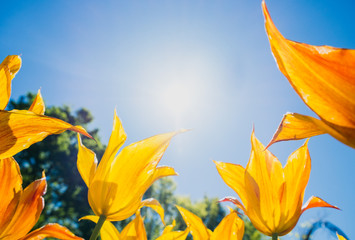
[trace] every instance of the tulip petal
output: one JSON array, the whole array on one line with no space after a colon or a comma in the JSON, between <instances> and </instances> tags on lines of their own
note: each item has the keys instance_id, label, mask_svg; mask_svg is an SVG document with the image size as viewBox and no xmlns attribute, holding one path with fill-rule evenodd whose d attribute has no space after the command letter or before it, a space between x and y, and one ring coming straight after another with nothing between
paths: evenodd
<instances>
[{"instance_id":1,"label":"tulip petal","mask_svg":"<svg viewBox=\"0 0 355 240\"><path fill-rule=\"evenodd\" d=\"M105 221L100 231L100 234L101 240L120 240L120 233L112 223L108 221ZM98 216L89 215L81 218L80 220L88 220L92 221L96 223L98 222L99 218Z\"/></svg>"},{"instance_id":2,"label":"tulip petal","mask_svg":"<svg viewBox=\"0 0 355 240\"><path fill-rule=\"evenodd\" d=\"M185 240L187 236L189 233L189 228L187 228L183 231L175 231L163 232L163 234L155 240Z\"/></svg>"},{"instance_id":3,"label":"tulip petal","mask_svg":"<svg viewBox=\"0 0 355 240\"><path fill-rule=\"evenodd\" d=\"M107 162L110 169L109 173L104 171L107 166L102 166L102 161L99 165L89 190L89 203L96 215L105 215L109 221L119 221L127 218L134 214L136 210L140 207L142 197L145 191L150 187L153 179L166 172L172 172L171 169L164 168L156 173L156 167L169 144L172 137L179 132L170 132L172 133L161 134L132 144L124 148L112 162ZM114 200L119 198L119 202Z\"/></svg>"},{"instance_id":4,"label":"tulip petal","mask_svg":"<svg viewBox=\"0 0 355 240\"><path fill-rule=\"evenodd\" d=\"M311 169L311 160L308 149L308 139L302 146L290 155L286 164L284 168L285 182L285 188L282 194L281 202L282 210L282 226L278 231L280 235L286 234L292 230L296 224L301 214L301 210L305 189L308 183L309 178Z\"/></svg>"},{"instance_id":5,"label":"tulip petal","mask_svg":"<svg viewBox=\"0 0 355 240\"><path fill-rule=\"evenodd\" d=\"M150 199L144 199L146 200L142 201L141 207L149 207L153 209L154 211L158 213L160 217L163 224L165 225L164 216L164 210L160 203L156 199L152 198L148 198Z\"/></svg>"},{"instance_id":6,"label":"tulip petal","mask_svg":"<svg viewBox=\"0 0 355 240\"><path fill-rule=\"evenodd\" d=\"M325 124L320 120L307 116L295 113L286 113L283 117L279 126L272 139L266 148L277 142L281 141L294 140L298 140L308 138L326 133L321 126Z\"/></svg>"},{"instance_id":7,"label":"tulip petal","mask_svg":"<svg viewBox=\"0 0 355 240\"><path fill-rule=\"evenodd\" d=\"M38 90L38 92L32 104L29 109L29 111L31 111L37 114L42 115L44 114L45 110L45 106L44 101L40 92L40 90Z\"/></svg>"},{"instance_id":8,"label":"tulip petal","mask_svg":"<svg viewBox=\"0 0 355 240\"><path fill-rule=\"evenodd\" d=\"M245 181L245 185L248 190L248 201L251 206L260 206L260 211L258 207L252 208L247 207L248 214L255 216L253 220L257 220L257 216L262 217L257 221L253 222L254 225L259 225L262 221L266 222L265 226L268 226L271 230L278 226L281 217L280 200L280 193L283 189L284 183L283 169L281 164L277 158L268 150L264 146L255 136L254 131L251 136L252 149L249 162L246 168Z\"/></svg>"},{"instance_id":9,"label":"tulip petal","mask_svg":"<svg viewBox=\"0 0 355 240\"><path fill-rule=\"evenodd\" d=\"M19 240L41 240L46 238L49 237L61 239L70 240L83 240L85 239L76 236L70 231L66 228L58 224L48 224L44 226L31 232L24 237Z\"/></svg>"},{"instance_id":10,"label":"tulip petal","mask_svg":"<svg viewBox=\"0 0 355 240\"><path fill-rule=\"evenodd\" d=\"M265 25L272 51L274 55L280 70L287 78L292 86L306 104L319 116L323 119L334 124L344 127L355 128L355 50L351 50L331 47L327 46L314 46L285 39L273 24L265 3L263 0L263 10L265 18Z\"/></svg>"},{"instance_id":11,"label":"tulip petal","mask_svg":"<svg viewBox=\"0 0 355 240\"><path fill-rule=\"evenodd\" d=\"M22 150L27 148L34 143L41 141L47 136L51 134L58 134L66 130L70 130L78 132L86 136L91 137L81 126L73 126L70 124L58 119L42 115L38 115L30 111L22 110L4 111L0 109L0 159L10 157Z\"/></svg>"},{"instance_id":12,"label":"tulip petal","mask_svg":"<svg viewBox=\"0 0 355 240\"><path fill-rule=\"evenodd\" d=\"M116 110L115 108L114 115L113 128L109 141L108 145L103 156L101 160L102 163L100 165L104 166L109 167L108 161L109 162L111 162L117 153L119 149L124 143L127 137L127 136L124 130L121 122L118 116L117 115Z\"/></svg>"},{"instance_id":13,"label":"tulip petal","mask_svg":"<svg viewBox=\"0 0 355 240\"><path fill-rule=\"evenodd\" d=\"M241 200L246 207L247 209L248 204L247 199L247 195L245 185L244 175L245 173L245 169L240 165L215 161L214 162L218 171L224 182L236 192L241 199ZM244 205L240 204L242 206L238 206L243 209L243 212L245 210Z\"/></svg>"},{"instance_id":14,"label":"tulip petal","mask_svg":"<svg viewBox=\"0 0 355 240\"><path fill-rule=\"evenodd\" d=\"M208 230L205 226L201 219L197 216L189 211L179 206L176 206L183 218L188 228L189 228L194 240L205 240L210 238L210 234Z\"/></svg>"},{"instance_id":15,"label":"tulip petal","mask_svg":"<svg viewBox=\"0 0 355 240\"><path fill-rule=\"evenodd\" d=\"M92 151L84 146L82 143L81 139L80 134L77 134L78 142L77 168L82 178L88 187L89 187L97 168L97 163L96 154Z\"/></svg>"},{"instance_id":16,"label":"tulip petal","mask_svg":"<svg viewBox=\"0 0 355 240\"><path fill-rule=\"evenodd\" d=\"M11 92L11 82L14 77L19 70L21 66L21 59L19 56L15 55L11 55L6 57L0 65L0 110L4 110L7 105L10 98Z\"/></svg>"},{"instance_id":17,"label":"tulip petal","mask_svg":"<svg viewBox=\"0 0 355 240\"><path fill-rule=\"evenodd\" d=\"M220 239L227 240L241 240L243 239L244 231L244 224L243 220L239 218L237 212L232 212L225 217L224 217L217 227L215 229L211 236L210 240L222 240Z\"/></svg>"},{"instance_id":18,"label":"tulip petal","mask_svg":"<svg viewBox=\"0 0 355 240\"><path fill-rule=\"evenodd\" d=\"M42 196L45 194L46 188L46 179L43 173L43 177L31 183L23 192L20 198L16 209L10 221L1 233L0 238L9 235L13 239L19 239L27 234L37 222L43 209L44 205L44 200Z\"/></svg>"},{"instance_id":19,"label":"tulip petal","mask_svg":"<svg viewBox=\"0 0 355 240\"><path fill-rule=\"evenodd\" d=\"M297 140L311 137L326 133L330 134L332 136L345 144L355 148L355 129L348 129L337 126L327 122L323 120L319 120L315 118L295 113L288 113L284 115L284 116L279 126L272 139L268 145L267 148L274 143L281 141L293 140Z\"/></svg>"},{"instance_id":20,"label":"tulip petal","mask_svg":"<svg viewBox=\"0 0 355 240\"><path fill-rule=\"evenodd\" d=\"M234 204L239 208L243 210L245 212L246 212L246 208L243 205L238 199L234 197L229 196L227 197L226 197L222 199L219 200L219 202L230 202Z\"/></svg>"},{"instance_id":21,"label":"tulip petal","mask_svg":"<svg viewBox=\"0 0 355 240\"><path fill-rule=\"evenodd\" d=\"M121 238L124 239L144 240L148 240L147 239L146 231L144 225L144 219L141 217L139 209L136 213L136 217L122 230L121 234Z\"/></svg>"},{"instance_id":22,"label":"tulip petal","mask_svg":"<svg viewBox=\"0 0 355 240\"><path fill-rule=\"evenodd\" d=\"M345 237L337 233L336 234L338 238L338 240L347 240Z\"/></svg>"},{"instance_id":23,"label":"tulip petal","mask_svg":"<svg viewBox=\"0 0 355 240\"><path fill-rule=\"evenodd\" d=\"M11 219L13 214L16 209L18 201L20 197L22 189L22 177L20 173L20 169L16 161L12 157L10 158L0 159L0 194L1 198L0 205L0 232L4 232L2 230Z\"/></svg>"},{"instance_id":24,"label":"tulip petal","mask_svg":"<svg viewBox=\"0 0 355 240\"><path fill-rule=\"evenodd\" d=\"M320 198L318 197L312 196L306 203L302 208L302 213L307 210L311 208L320 207L325 207L332 208L340 210L339 208L330 204L326 202Z\"/></svg>"}]
</instances>

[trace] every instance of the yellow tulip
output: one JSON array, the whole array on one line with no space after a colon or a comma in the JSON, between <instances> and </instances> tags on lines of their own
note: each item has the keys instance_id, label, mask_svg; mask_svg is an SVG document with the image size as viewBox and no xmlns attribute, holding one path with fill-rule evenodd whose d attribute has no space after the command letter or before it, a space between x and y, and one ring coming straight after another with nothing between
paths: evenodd
<instances>
[{"instance_id":1,"label":"yellow tulip","mask_svg":"<svg viewBox=\"0 0 355 240\"><path fill-rule=\"evenodd\" d=\"M285 115L279 127L269 145L278 141L302 139L322 134L327 133L350 147L355 148L355 50L330 47L331 46L315 46L291 41L283 37L273 23L267 9L264 0L262 4L265 18L265 26L273 54L280 70L286 77L292 86L308 107L316 113L320 118L320 120L309 116L289 113Z\"/></svg>"},{"instance_id":2,"label":"yellow tulip","mask_svg":"<svg viewBox=\"0 0 355 240\"><path fill-rule=\"evenodd\" d=\"M0 223L0 239L5 240L39 240L48 237L70 240L78 240L83 238L77 237L66 228L57 224L48 224L43 227L29 233L29 232L37 222L44 207L44 200L42 196L45 194L46 188L46 180L44 174L42 178L31 183L28 187L23 190L22 187L22 179L19 167L16 161L12 158L0 159L0 194L1 198L0 205L0 212L1 216Z\"/></svg>"},{"instance_id":3,"label":"yellow tulip","mask_svg":"<svg viewBox=\"0 0 355 240\"><path fill-rule=\"evenodd\" d=\"M235 198L231 197L226 198L221 201L231 201L241 208L258 230L268 236L281 236L286 234L292 230L297 223L300 216L305 210L315 207L325 207L338 208L329 204L317 197L312 196L303 207L304 192L309 178L311 167L311 161L308 150L307 142L301 147L289 156L287 163L284 168L277 158L258 141L253 132L251 138L252 149L249 161L246 168L236 164L219 162L215 161L216 166L218 171L225 183L235 191L239 195L241 202Z\"/></svg>"},{"instance_id":4,"label":"yellow tulip","mask_svg":"<svg viewBox=\"0 0 355 240\"><path fill-rule=\"evenodd\" d=\"M58 134L66 130L72 130L91 137L81 126L74 126L61 120L43 115L45 109L43 100L39 92L29 110L18 110L6 111L4 110L9 101L11 92L11 82L14 77L20 68L21 64L21 59L19 56L13 55L5 58L5 59L0 65L0 159L10 157L27 148L33 144L42 140L47 136L51 134Z\"/></svg>"},{"instance_id":5,"label":"yellow tulip","mask_svg":"<svg viewBox=\"0 0 355 240\"><path fill-rule=\"evenodd\" d=\"M219 239L228 240L242 240L244 233L244 224L243 220L239 218L237 212L233 211L225 217L223 219L215 229L213 232L207 228L205 226L201 219L197 216L189 211L179 206L177 207L183 218L192 235L194 240L221 240Z\"/></svg>"},{"instance_id":6,"label":"yellow tulip","mask_svg":"<svg viewBox=\"0 0 355 240\"><path fill-rule=\"evenodd\" d=\"M126 147L116 156L116 154L126 139L126 135L120 121L115 111L113 129L108 145L102 158L99 165L97 162L95 153L85 147L82 143L78 133L79 147L77 165L79 171L84 181L89 188L88 197L89 204L96 215L105 217L108 221L118 221L126 219L134 214L137 210L143 206L151 204L151 201L142 201L143 194L156 180L162 177L173 175L177 175L173 168L169 167L157 167L157 166L171 139L177 132L162 134L134 143Z\"/></svg>"}]
</instances>

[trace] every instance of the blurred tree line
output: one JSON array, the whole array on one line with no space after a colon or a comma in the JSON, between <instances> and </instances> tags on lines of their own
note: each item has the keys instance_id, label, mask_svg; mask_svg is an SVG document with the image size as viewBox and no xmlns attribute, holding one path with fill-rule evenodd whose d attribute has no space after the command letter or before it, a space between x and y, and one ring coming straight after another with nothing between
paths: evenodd
<instances>
[{"instance_id":1,"label":"blurred tree line","mask_svg":"<svg viewBox=\"0 0 355 240\"><path fill-rule=\"evenodd\" d=\"M67 131L59 135L53 135L48 137L42 141L19 153L15 157L21 167L21 171L23 178L23 186L26 186L34 180L40 178L42 170L45 170L48 185L45 197L45 207L39 220L35 227L36 228L50 222L57 222L67 227L72 231L79 236L89 239L91 233L94 225L91 221L78 221L78 219L86 215L93 214L87 200L87 188L80 175L76 167L77 151L77 140L76 133ZM152 197L158 200L162 205L165 210L165 220L168 225L175 219L176 221L176 229L184 230L186 226L175 205L179 205L191 211L200 217L208 228L213 230L227 213L228 210L219 203L217 198L211 198L205 195L202 200L193 202L189 197L183 196L178 196L174 194L176 186L172 178L163 178L154 183L150 189L145 194L144 198L148 198ZM54 117L61 119L73 125L81 125L94 137L96 141L83 137L83 141L84 145L92 150L96 153L98 160L100 160L104 152L106 146L101 143L98 128L90 130L89 125L93 120L93 116L87 109L83 108L73 112L67 105L61 106L52 106L47 108L45 114ZM142 215L145 216L145 222L148 239L154 239L159 236L164 227L158 215L147 208L142 208ZM36 95L29 92L26 96L21 96L17 101L11 100L8 107L10 109L28 109ZM245 217L245 233L244 240L258 240L262 239L262 235L256 231L252 224ZM131 220L130 219L116 223L117 228L120 230ZM187 239L192 239L191 235Z\"/></svg>"}]
</instances>

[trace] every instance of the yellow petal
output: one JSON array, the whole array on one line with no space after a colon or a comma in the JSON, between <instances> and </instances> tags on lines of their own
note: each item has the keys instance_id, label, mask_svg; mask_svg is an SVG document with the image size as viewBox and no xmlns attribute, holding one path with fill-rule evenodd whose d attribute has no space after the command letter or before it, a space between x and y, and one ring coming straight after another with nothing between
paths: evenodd
<instances>
[{"instance_id":1,"label":"yellow petal","mask_svg":"<svg viewBox=\"0 0 355 240\"><path fill-rule=\"evenodd\" d=\"M215 161L214 162L219 173L222 178L226 184L230 187L238 194L241 199L241 200L246 207L248 206L247 197L244 178L245 170L241 165L234 164ZM245 210L244 205L240 204L239 208L242 208L244 212ZM238 204L239 206L239 202L238 200Z\"/></svg>"},{"instance_id":2,"label":"yellow petal","mask_svg":"<svg viewBox=\"0 0 355 240\"><path fill-rule=\"evenodd\" d=\"M38 90L38 92L32 104L29 109L29 111L31 111L37 114L42 115L44 114L45 110L45 105L42 96L40 92L40 90Z\"/></svg>"},{"instance_id":3,"label":"yellow petal","mask_svg":"<svg viewBox=\"0 0 355 240\"><path fill-rule=\"evenodd\" d=\"M141 207L149 207L151 208L158 213L160 217L163 224L165 225L164 216L164 210L160 203L155 199L151 198L147 199L144 199L146 200L142 201Z\"/></svg>"},{"instance_id":4,"label":"yellow petal","mask_svg":"<svg viewBox=\"0 0 355 240\"><path fill-rule=\"evenodd\" d=\"M54 118L36 114L30 111L21 110L6 111L0 110L0 159L10 157L22 150L27 148L33 144L42 140L47 136L51 134L58 134L66 130L70 130L78 132L89 137L91 137L82 127L74 126L61 120Z\"/></svg>"},{"instance_id":5,"label":"yellow petal","mask_svg":"<svg viewBox=\"0 0 355 240\"><path fill-rule=\"evenodd\" d=\"M138 240L147 240L146 231L144 225L144 219L141 217L139 209L136 213L136 217L122 230L121 234L121 238L122 240L127 239L127 240L131 239Z\"/></svg>"},{"instance_id":6,"label":"yellow petal","mask_svg":"<svg viewBox=\"0 0 355 240\"><path fill-rule=\"evenodd\" d=\"M326 202L320 198L318 197L312 196L306 203L302 208L302 213L307 210L311 208L318 207L325 207L332 208L340 210L339 208Z\"/></svg>"},{"instance_id":7,"label":"yellow petal","mask_svg":"<svg viewBox=\"0 0 355 240\"><path fill-rule=\"evenodd\" d=\"M21 59L19 56L15 55L11 55L6 57L0 65L0 110L4 110L7 105L10 98L11 92L11 82L14 77L19 70L21 66Z\"/></svg>"},{"instance_id":8,"label":"yellow petal","mask_svg":"<svg viewBox=\"0 0 355 240\"><path fill-rule=\"evenodd\" d=\"M112 162L107 162L108 166L102 166L103 163L100 163L93 180L89 189L89 203L96 215L105 215L109 221L119 221L127 218L134 214L140 206L143 195L153 182L151 181L160 175L155 172L164 174L166 171L173 172L169 169L156 170L156 167L168 146L170 141L178 132L161 134L132 144L124 148ZM109 166L110 171L104 171Z\"/></svg>"},{"instance_id":9,"label":"yellow petal","mask_svg":"<svg viewBox=\"0 0 355 240\"><path fill-rule=\"evenodd\" d=\"M251 137L252 149L249 161L246 168L245 185L248 192L247 196L249 197L248 201L251 206L247 208L249 219L250 217L255 227L260 224L267 228L273 232L279 224L281 216L280 195L280 191L282 191L284 183L283 169L281 164L277 158L268 150L264 146L255 136L253 131Z\"/></svg>"},{"instance_id":10,"label":"yellow petal","mask_svg":"<svg viewBox=\"0 0 355 240\"><path fill-rule=\"evenodd\" d=\"M295 113L289 113L285 114L277 130L269 144L268 144L267 148L275 142L291 140L297 140L311 137L326 133L330 134L332 136L345 144L355 148L355 129L345 128L337 126L322 120L319 120L315 118Z\"/></svg>"},{"instance_id":11,"label":"yellow petal","mask_svg":"<svg viewBox=\"0 0 355 240\"><path fill-rule=\"evenodd\" d=\"M6 224L10 221L18 203L22 190L22 178L19 167L16 161L12 158L6 158L4 159L0 159L0 194L1 198L0 205L0 232L2 232L2 229L6 227Z\"/></svg>"},{"instance_id":12,"label":"yellow petal","mask_svg":"<svg viewBox=\"0 0 355 240\"><path fill-rule=\"evenodd\" d=\"M183 231L177 231L163 232L163 234L155 240L185 240L187 236L189 233L189 228L187 228Z\"/></svg>"},{"instance_id":13,"label":"yellow petal","mask_svg":"<svg viewBox=\"0 0 355 240\"><path fill-rule=\"evenodd\" d=\"M205 226L201 219L197 216L189 211L179 206L176 206L181 214L188 228L189 228L194 240L207 240L210 238L210 234L208 230Z\"/></svg>"},{"instance_id":14,"label":"yellow petal","mask_svg":"<svg viewBox=\"0 0 355 240\"><path fill-rule=\"evenodd\" d=\"M107 221L105 221L100 231L100 234L101 240L120 240L120 234L116 228L111 222ZM80 220L88 220L92 221L96 223L98 222L99 218L98 216L89 215L89 216L82 217ZM123 238L122 240L124 240Z\"/></svg>"},{"instance_id":15,"label":"yellow petal","mask_svg":"<svg viewBox=\"0 0 355 240\"><path fill-rule=\"evenodd\" d=\"M285 183L285 188L282 194L281 202L282 208L282 218L280 226L277 231L280 236L286 234L292 230L297 223L299 218L301 214L301 210L303 202L303 198L310 174L311 168L311 160L308 149L308 139L304 145L297 150L289 156L286 166L284 167Z\"/></svg>"},{"instance_id":16,"label":"yellow petal","mask_svg":"<svg viewBox=\"0 0 355 240\"><path fill-rule=\"evenodd\" d=\"M337 48L326 46L314 46L285 39L276 28L271 19L264 1L262 2L265 19L265 26L269 38L272 51L278 64L280 70L288 79L292 86L302 99L321 119L325 124L329 126L331 131L327 132L340 141L354 148L355 148L355 50ZM302 126L302 134L309 133ZM313 125L312 130L317 132L318 130ZM285 138L293 138L291 134Z\"/></svg>"},{"instance_id":17,"label":"yellow petal","mask_svg":"<svg viewBox=\"0 0 355 240\"><path fill-rule=\"evenodd\" d=\"M41 240L46 238L49 237L61 239L70 240L83 240L85 239L76 236L70 231L66 228L58 224L48 224L40 228L35 230L28 234L23 238L19 239L22 240Z\"/></svg>"},{"instance_id":18,"label":"yellow petal","mask_svg":"<svg viewBox=\"0 0 355 240\"><path fill-rule=\"evenodd\" d=\"M172 223L173 224L167 225L166 225L164 229L162 234L168 233L171 232L176 225L176 223L175 218Z\"/></svg>"},{"instance_id":19,"label":"yellow petal","mask_svg":"<svg viewBox=\"0 0 355 240\"><path fill-rule=\"evenodd\" d=\"M117 115L116 110L115 108L114 115L113 128L109 141L108 145L103 156L101 160L102 164L99 164L106 167L110 167L108 162L111 162L117 153L119 149L124 143L127 137L127 136L124 130L121 122L118 116ZM109 170L106 168L105 171Z\"/></svg>"},{"instance_id":20,"label":"yellow petal","mask_svg":"<svg viewBox=\"0 0 355 240\"><path fill-rule=\"evenodd\" d=\"M243 220L239 218L237 212L232 212L223 218L212 234L210 240L222 240L220 239L227 240L241 240L243 239L244 231L244 224Z\"/></svg>"},{"instance_id":21,"label":"yellow petal","mask_svg":"<svg viewBox=\"0 0 355 240\"><path fill-rule=\"evenodd\" d=\"M272 51L275 57L280 70L288 79L292 86L306 104L319 116L323 119L331 123L344 127L355 128L355 50L351 50L331 47L327 46L314 46L285 39L277 29L271 19L264 1L262 2L265 19L265 26L269 38Z\"/></svg>"},{"instance_id":22,"label":"yellow petal","mask_svg":"<svg viewBox=\"0 0 355 240\"><path fill-rule=\"evenodd\" d=\"M97 166L97 162L96 155L94 152L87 148L83 145L81 139L80 134L77 134L78 142L77 168L82 178L88 187L89 187L92 180L96 171Z\"/></svg>"},{"instance_id":23,"label":"yellow petal","mask_svg":"<svg viewBox=\"0 0 355 240\"><path fill-rule=\"evenodd\" d=\"M23 192L19 199L17 207L10 221L0 234L0 238L7 236L11 237L11 239L19 239L27 234L37 222L43 209L44 205L44 200L42 196L45 194L46 188L46 181L44 177L31 183Z\"/></svg>"},{"instance_id":24,"label":"yellow petal","mask_svg":"<svg viewBox=\"0 0 355 240\"><path fill-rule=\"evenodd\" d=\"M337 232L336 234L338 238L338 240L348 240L346 238L341 235L340 236Z\"/></svg>"}]
</instances>

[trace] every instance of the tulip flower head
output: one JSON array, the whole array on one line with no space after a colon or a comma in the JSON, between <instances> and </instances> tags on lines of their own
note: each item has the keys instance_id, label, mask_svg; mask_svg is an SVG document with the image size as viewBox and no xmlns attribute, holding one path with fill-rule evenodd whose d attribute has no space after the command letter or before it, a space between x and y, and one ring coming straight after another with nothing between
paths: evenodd
<instances>
[{"instance_id":1,"label":"tulip flower head","mask_svg":"<svg viewBox=\"0 0 355 240\"><path fill-rule=\"evenodd\" d=\"M175 132L157 135L141 141L132 144L126 147L116 156L117 152L126 139L126 135L120 121L115 112L113 130L108 145L102 158L98 165L95 153L88 149L82 144L80 136L78 134L79 148L77 166L82 177L89 189L88 196L89 203L92 209L97 216L105 216L108 221L118 221L126 219L134 214L141 207L151 204L151 200L146 200L142 201L143 193L158 179L166 176L177 175L172 167L157 167L160 160L169 144L171 138L178 133Z\"/></svg>"},{"instance_id":2,"label":"tulip flower head","mask_svg":"<svg viewBox=\"0 0 355 240\"><path fill-rule=\"evenodd\" d=\"M37 222L44 207L44 200L42 196L45 194L46 188L46 180L44 174L42 178L33 182L23 190L22 187L22 179L18 165L14 158L6 158L4 159L0 159L0 197L1 195L0 208L1 217L0 222L0 239L5 240L40 240L49 237L70 240L82 240L82 238L76 236L66 228L57 224L48 224L41 228L29 232Z\"/></svg>"},{"instance_id":3,"label":"tulip flower head","mask_svg":"<svg viewBox=\"0 0 355 240\"><path fill-rule=\"evenodd\" d=\"M0 159L11 157L22 150L27 148L33 144L42 140L49 135L62 133L66 130L72 130L85 135L91 137L81 126L73 126L70 124L55 118L44 116L44 110L45 108L43 100L39 91L34 101L29 110L18 110L6 111L4 110L9 101L11 93L11 83L16 74L19 70L21 66L21 59L19 56L13 55L5 58L5 59L0 65Z\"/></svg>"},{"instance_id":4,"label":"tulip flower head","mask_svg":"<svg viewBox=\"0 0 355 240\"><path fill-rule=\"evenodd\" d=\"M244 224L243 220L239 218L237 212L233 211L225 217L223 219L215 229L213 232L210 229L206 228L204 224L200 218L194 214L187 210L179 206L176 206L181 214L188 228L189 228L194 240L242 240L244 233Z\"/></svg>"},{"instance_id":5,"label":"tulip flower head","mask_svg":"<svg viewBox=\"0 0 355 240\"><path fill-rule=\"evenodd\" d=\"M349 49L338 48L327 46L315 46L307 44L295 42L284 38L275 26L266 7L264 0L262 4L265 20L265 26L273 54L280 70L289 81L292 86L308 107L318 115L320 119L294 113L289 113L284 116L279 127L269 145L279 141L303 139L318 135L327 133L350 147L355 148L355 50Z\"/></svg>"},{"instance_id":6,"label":"tulip flower head","mask_svg":"<svg viewBox=\"0 0 355 240\"><path fill-rule=\"evenodd\" d=\"M289 156L287 163L284 168L277 158L258 141L253 132L251 138L252 148L250 158L246 168L235 164L214 161L220 175L226 184L230 187L239 195L241 202L237 199L232 197L228 197L220 201L231 201L243 210L255 227L261 232L266 235L271 236L275 235L280 236L284 235L291 231L297 223L300 216L305 210L316 207L323 207L338 208L329 204L317 197L311 197L303 207L302 205L306 186L309 178L311 167L311 161L308 150L307 142L301 147Z\"/></svg>"}]
</instances>

